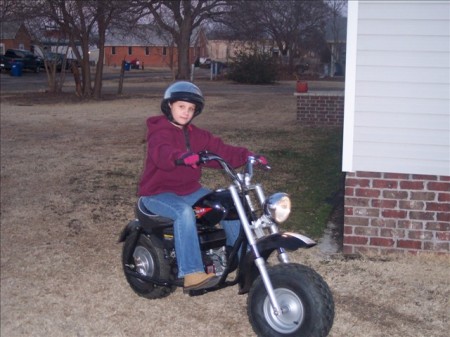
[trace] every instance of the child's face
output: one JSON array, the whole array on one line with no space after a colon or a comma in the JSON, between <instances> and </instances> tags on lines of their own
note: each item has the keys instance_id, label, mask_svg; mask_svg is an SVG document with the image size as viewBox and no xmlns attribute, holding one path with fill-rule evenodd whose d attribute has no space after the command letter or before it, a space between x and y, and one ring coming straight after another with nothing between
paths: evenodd
<instances>
[{"instance_id":1,"label":"child's face","mask_svg":"<svg viewBox=\"0 0 450 337\"><path fill-rule=\"evenodd\" d=\"M191 120L193 118L196 107L196 105L192 103L184 101L176 101L169 105L171 109L172 114L174 121L180 125L184 125L188 124Z\"/></svg>"}]
</instances>

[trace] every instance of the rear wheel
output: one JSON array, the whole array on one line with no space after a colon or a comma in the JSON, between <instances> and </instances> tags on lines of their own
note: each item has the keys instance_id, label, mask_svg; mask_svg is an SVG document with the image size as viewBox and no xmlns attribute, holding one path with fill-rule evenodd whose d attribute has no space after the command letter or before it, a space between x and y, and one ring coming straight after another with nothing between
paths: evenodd
<instances>
[{"instance_id":1,"label":"rear wheel","mask_svg":"<svg viewBox=\"0 0 450 337\"><path fill-rule=\"evenodd\" d=\"M270 300L261 277L257 277L250 290L247 302L247 309L250 322L258 336L298 336L321 337L327 336L332 326L334 318L334 304L331 292L328 286L319 274L310 268L299 264L280 264L269 269L268 273L274 289L275 296L282 310L281 314L276 315L272 308Z\"/></svg>"},{"instance_id":2,"label":"rear wheel","mask_svg":"<svg viewBox=\"0 0 450 337\"><path fill-rule=\"evenodd\" d=\"M135 232L128 236L124 244L122 258L123 266L126 278L132 289L139 295L146 298L151 299L161 298L169 295L176 288L168 286L160 286L129 274L125 271L130 270L136 272L144 276L152 277L157 279L166 280L170 280L170 267L168 262L164 256L164 251L161 240L155 237L148 236L141 234ZM139 236L136 246L133 246L137 235Z\"/></svg>"}]
</instances>

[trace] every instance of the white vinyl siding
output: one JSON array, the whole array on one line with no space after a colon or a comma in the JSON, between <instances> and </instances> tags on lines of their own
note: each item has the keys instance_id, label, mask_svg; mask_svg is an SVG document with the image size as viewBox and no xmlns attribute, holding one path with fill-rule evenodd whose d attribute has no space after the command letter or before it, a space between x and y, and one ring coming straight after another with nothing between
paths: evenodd
<instances>
[{"instance_id":1,"label":"white vinyl siding","mask_svg":"<svg viewBox=\"0 0 450 337\"><path fill-rule=\"evenodd\" d=\"M360 1L356 4L351 1L349 5L349 39L352 35L350 24L353 15L357 15L356 43L347 52L347 85L350 80L354 80L354 91L346 91L344 132L349 134L344 137L343 171L367 171L446 175L450 175L450 1Z\"/></svg>"}]
</instances>

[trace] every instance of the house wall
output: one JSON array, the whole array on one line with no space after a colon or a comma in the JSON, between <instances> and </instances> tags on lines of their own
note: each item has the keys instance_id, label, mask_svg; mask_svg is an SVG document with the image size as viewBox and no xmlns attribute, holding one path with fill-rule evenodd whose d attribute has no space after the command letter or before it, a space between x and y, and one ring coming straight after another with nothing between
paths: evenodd
<instances>
[{"instance_id":1,"label":"house wall","mask_svg":"<svg viewBox=\"0 0 450 337\"><path fill-rule=\"evenodd\" d=\"M208 56L215 61L228 62L230 57L234 57L235 56L235 52L234 48L230 47L233 45L230 42L221 40L209 40L208 43L207 47L208 51Z\"/></svg>"},{"instance_id":2,"label":"house wall","mask_svg":"<svg viewBox=\"0 0 450 337\"><path fill-rule=\"evenodd\" d=\"M216 61L226 62L230 62L234 58L241 52L255 49L251 42L240 41L218 40L207 40L207 47L208 57ZM258 41L258 50L267 52L273 49L273 41Z\"/></svg>"},{"instance_id":3,"label":"house wall","mask_svg":"<svg viewBox=\"0 0 450 337\"><path fill-rule=\"evenodd\" d=\"M209 56L208 49L208 45L207 47L208 42L207 38L203 29L200 29L197 37L194 44L195 49L196 53L195 55L195 59L202 57L207 57Z\"/></svg>"},{"instance_id":4,"label":"house wall","mask_svg":"<svg viewBox=\"0 0 450 337\"><path fill-rule=\"evenodd\" d=\"M350 1L349 6L344 129L343 162L343 171L347 172L345 196L344 251L350 253L365 251L386 252L419 252L423 251L450 252L450 64L450 2L444 1Z\"/></svg>"},{"instance_id":5,"label":"house wall","mask_svg":"<svg viewBox=\"0 0 450 337\"><path fill-rule=\"evenodd\" d=\"M173 57L173 62L176 62L177 58L177 54L174 48L166 47L166 54L163 53L163 47L159 46L157 47L153 46L149 47L149 55L146 54L146 48L143 46L132 46L132 55L129 54L129 46L115 46L115 54L112 53L113 46L107 46L105 49L105 57L104 64L107 66L121 66L123 60L127 61L131 61L135 59L139 60L141 65L145 67L166 67L170 66L172 58L170 53L175 53Z\"/></svg>"},{"instance_id":6,"label":"house wall","mask_svg":"<svg viewBox=\"0 0 450 337\"><path fill-rule=\"evenodd\" d=\"M356 26L348 30L349 42L354 50L347 50L347 69L352 62L346 77L355 86L345 85L351 92L346 92L346 97L349 101L346 116L348 123L345 128L346 135L349 140L344 149L344 171L370 171L444 175L450 175L450 116L449 112L450 102L449 78L450 74L450 3L446 1L359 1L349 3L349 21L356 21Z\"/></svg>"},{"instance_id":7,"label":"house wall","mask_svg":"<svg viewBox=\"0 0 450 337\"><path fill-rule=\"evenodd\" d=\"M176 65L178 56L176 47L165 47L165 55L164 52L164 47L160 46L149 46L149 53L146 54L146 46L131 46L132 50L131 56L129 53L129 46L115 46L115 54L112 53L112 46L105 46L105 51L104 64L107 66L115 66L120 67L123 60L130 62L135 59L139 60L141 65L145 67L170 67L172 62ZM190 53L191 63L194 63L195 57L195 49L191 47Z\"/></svg>"},{"instance_id":8,"label":"house wall","mask_svg":"<svg viewBox=\"0 0 450 337\"><path fill-rule=\"evenodd\" d=\"M347 173L346 179L344 229L344 253L385 253L394 252L417 253L423 251L450 252L450 176L440 176L369 172Z\"/></svg>"},{"instance_id":9,"label":"house wall","mask_svg":"<svg viewBox=\"0 0 450 337\"><path fill-rule=\"evenodd\" d=\"M14 39L4 39L0 42L4 45L4 50L3 54L8 49L21 49L29 51L31 51L31 38L29 34L24 25L21 25Z\"/></svg>"}]
</instances>

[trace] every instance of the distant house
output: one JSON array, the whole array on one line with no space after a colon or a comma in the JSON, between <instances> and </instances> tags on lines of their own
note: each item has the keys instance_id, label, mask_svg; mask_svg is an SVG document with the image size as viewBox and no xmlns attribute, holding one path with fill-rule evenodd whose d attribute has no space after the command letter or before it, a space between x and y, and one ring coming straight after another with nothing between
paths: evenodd
<instances>
[{"instance_id":1,"label":"distant house","mask_svg":"<svg viewBox=\"0 0 450 337\"><path fill-rule=\"evenodd\" d=\"M202 30L202 35L198 35L203 39L204 48L200 49L201 53L201 57L206 57L210 58L215 61L218 61L226 63L231 61L240 51L245 50L251 47L252 42L241 40L230 40L223 36L223 34L215 32L208 32L204 34ZM267 40L265 41L260 41L257 43L260 50L269 52L274 50L274 42Z\"/></svg>"},{"instance_id":2,"label":"distant house","mask_svg":"<svg viewBox=\"0 0 450 337\"><path fill-rule=\"evenodd\" d=\"M328 56L326 61L320 60L320 56L313 53L308 55L308 58L314 59L314 63L318 63L324 62L328 63L327 75L334 76L335 74L342 75L345 68L345 61L347 17L339 17L333 22L329 22L326 28L325 34L325 38L329 51ZM207 57L213 60L227 63L233 60L239 51L245 50L253 46L254 42L242 40L231 40L219 32L210 31L205 33L203 30L199 37L205 47L199 50L200 57ZM274 41L269 39L256 42L259 50L272 53L276 57L280 55L278 47Z\"/></svg>"},{"instance_id":3,"label":"distant house","mask_svg":"<svg viewBox=\"0 0 450 337\"><path fill-rule=\"evenodd\" d=\"M428 251L450 253L450 16L450 1L349 1L344 126L343 159L343 171L347 172L345 190L344 247L345 253L372 252L378 253L393 252L415 253Z\"/></svg>"},{"instance_id":4,"label":"distant house","mask_svg":"<svg viewBox=\"0 0 450 337\"><path fill-rule=\"evenodd\" d=\"M5 22L1 22L0 39L0 55L4 55L7 49L19 49L23 50L32 51L32 39L30 34L24 24L20 22L12 21L7 21Z\"/></svg>"},{"instance_id":5,"label":"distant house","mask_svg":"<svg viewBox=\"0 0 450 337\"><path fill-rule=\"evenodd\" d=\"M45 57L46 52L50 52L57 53L66 55L68 59L76 59L76 53L72 48L69 40L66 36L61 30L55 29L46 29L48 30L41 31L35 45L33 46L35 54L41 57ZM82 54L80 44L77 40L75 43L77 49L80 54Z\"/></svg>"},{"instance_id":6,"label":"distant house","mask_svg":"<svg viewBox=\"0 0 450 337\"><path fill-rule=\"evenodd\" d=\"M170 37L165 34L159 33L149 25L140 25L132 32L112 29L107 32L105 46L104 64L108 66L120 66L123 60L129 62L138 60L140 65L146 67L169 67L176 66L178 54L178 50ZM198 56L197 49L192 46L190 48L190 63L193 63Z\"/></svg>"},{"instance_id":7,"label":"distant house","mask_svg":"<svg viewBox=\"0 0 450 337\"><path fill-rule=\"evenodd\" d=\"M210 31L201 30L201 34L199 34L199 39L203 41L204 48L200 49L201 57L209 58L215 61L218 61L226 63L230 61L234 57L235 57L237 52L239 43L230 40L223 36L219 33Z\"/></svg>"}]
</instances>

